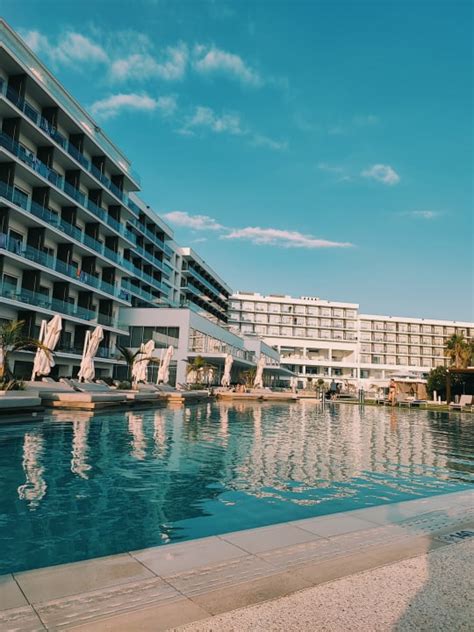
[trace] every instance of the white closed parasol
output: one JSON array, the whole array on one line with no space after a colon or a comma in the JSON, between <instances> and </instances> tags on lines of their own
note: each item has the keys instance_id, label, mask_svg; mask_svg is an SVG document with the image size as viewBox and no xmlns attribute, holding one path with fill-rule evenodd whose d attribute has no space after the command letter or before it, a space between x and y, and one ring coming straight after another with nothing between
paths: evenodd
<instances>
[{"instance_id":1,"label":"white closed parasol","mask_svg":"<svg viewBox=\"0 0 474 632\"><path fill-rule=\"evenodd\" d=\"M225 359L224 370L223 376L221 380L221 385L224 387L229 387L231 382L231 370L233 362L233 358L231 354L227 354Z\"/></svg>"},{"instance_id":2,"label":"white closed parasol","mask_svg":"<svg viewBox=\"0 0 474 632\"><path fill-rule=\"evenodd\" d=\"M55 363L52 352L55 348L59 340L62 329L62 317L56 314L49 322L42 321L39 340L48 350L42 348L38 348L34 360L32 376L32 381L38 376L46 376L50 374L51 370Z\"/></svg>"},{"instance_id":3,"label":"white closed parasol","mask_svg":"<svg viewBox=\"0 0 474 632\"><path fill-rule=\"evenodd\" d=\"M79 372L78 375L78 379L84 381L90 381L94 379L95 375L94 358L98 350L100 343L104 337L103 329L100 325L95 328L93 332L87 331L84 344L84 349Z\"/></svg>"},{"instance_id":4,"label":"white closed parasol","mask_svg":"<svg viewBox=\"0 0 474 632\"><path fill-rule=\"evenodd\" d=\"M139 353L137 355L134 361L132 369L132 380L136 383L147 381L147 371L150 360L155 347L154 340L151 339L146 343L141 344Z\"/></svg>"},{"instance_id":5,"label":"white closed parasol","mask_svg":"<svg viewBox=\"0 0 474 632\"><path fill-rule=\"evenodd\" d=\"M158 371L157 385L161 383L166 384L169 382L169 370L170 364L174 354L174 348L170 345L167 349L165 353Z\"/></svg>"},{"instance_id":6,"label":"white closed parasol","mask_svg":"<svg viewBox=\"0 0 474 632\"><path fill-rule=\"evenodd\" d=\"M263 373L265 366L265 357L262 355L260 355L257 365L255 377L253 386L255 387L253 388L263 388Z\"/></svg>"}]
</instances>

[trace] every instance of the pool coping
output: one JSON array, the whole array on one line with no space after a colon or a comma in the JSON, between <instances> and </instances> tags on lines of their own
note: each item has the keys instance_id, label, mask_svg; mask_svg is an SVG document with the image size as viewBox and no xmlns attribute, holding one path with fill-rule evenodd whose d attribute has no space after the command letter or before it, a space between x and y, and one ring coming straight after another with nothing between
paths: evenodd
<instances>
[{"instance_id":1,"label":"pool coping","mask_svg":"<svg viewBox=\"0 0 474 632\"><path fill-rule=\"evenodd\" d=\"M474 489L461 491L272 525L77 562L0 576L0 629L45 630L77 629L85 631L149 629L164 630L255 603L278 597L328 581L423 553L461 540L471 529L474 534Z\"/></svg>"}]
</instances>

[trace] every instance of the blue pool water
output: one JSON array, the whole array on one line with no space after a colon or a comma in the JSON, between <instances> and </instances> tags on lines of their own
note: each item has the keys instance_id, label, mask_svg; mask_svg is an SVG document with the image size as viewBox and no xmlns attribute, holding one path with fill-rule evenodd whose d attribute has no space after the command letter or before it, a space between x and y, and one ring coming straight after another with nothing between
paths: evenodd
<instances>
[{"instance_id":1,"label":"blue pool water","mask_svg":"<svg viewBox=\"0 0 474 632\"><path fill-rule=\"evenodd\" d=\"M471 418L412 410L330 405L322 412L313 401L294 404L211 404L176 410L115 411L105 414L53 413L41 423L0 427L0 574L67 562L280 522L464 489L474 482L474 424Z\"/></svg>"}]
</instances>

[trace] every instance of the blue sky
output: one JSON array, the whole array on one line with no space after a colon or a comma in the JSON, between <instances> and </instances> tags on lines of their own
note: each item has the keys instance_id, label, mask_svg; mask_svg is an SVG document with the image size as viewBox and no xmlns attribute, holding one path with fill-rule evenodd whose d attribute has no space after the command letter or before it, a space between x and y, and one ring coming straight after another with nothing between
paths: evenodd
<instances>
[{"instance_id":1,"label":"blue sky","mask_svg":"<svg viewBox=\"0 0 474 632\"><path fill-rule=\"evenodd\" d=\"M80 2L2 0L2 16L21 33L71 93L85 105L132 162L142 179L142 197L173 225L178 242L194 247L234 289L311 296L358 302L363 312L473 320L472 70L472 7L467 1L267 1L252 2L136 0L132 2Z\"/></svg>"}]
</instances>

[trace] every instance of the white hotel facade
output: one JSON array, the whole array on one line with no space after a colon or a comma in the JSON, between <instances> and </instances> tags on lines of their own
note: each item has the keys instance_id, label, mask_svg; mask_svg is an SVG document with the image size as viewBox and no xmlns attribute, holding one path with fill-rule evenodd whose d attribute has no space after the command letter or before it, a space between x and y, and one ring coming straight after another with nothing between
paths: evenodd
<instances>
[{"instance_id":1,"label":"white hotel facade","mask_svg":"<svg viewBox=\"0 0 474 632\"><path fill-rule=\"evenodd\" d=\"M410 375L423 377L433 368L445 364L444 347L446 341L453 333L462 333L468 338L474 338L474 323L429 319L359 314L359 304L325 300L315 297L293 298L289 296L238 292L231 296L229 312L229 324L232 330L248 336L254 334L279 351L282 365L297 374L301 386L306 386L320 379L334 379L368 387L372 384L384 384L393 375Z\"/></svg>"}]
</instances>

